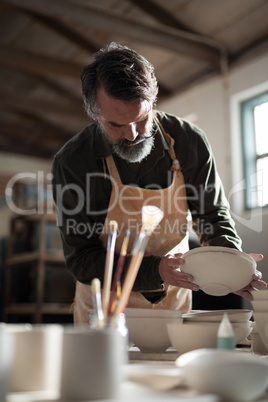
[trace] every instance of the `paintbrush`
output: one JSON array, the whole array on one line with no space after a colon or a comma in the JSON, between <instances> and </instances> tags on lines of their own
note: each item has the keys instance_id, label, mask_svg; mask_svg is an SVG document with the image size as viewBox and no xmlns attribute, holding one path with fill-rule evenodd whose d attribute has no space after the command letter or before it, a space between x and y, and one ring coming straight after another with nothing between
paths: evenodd
<instances>
[{"instance_id":1,"label":"paintbrush","mask_svg":"<svg viewBox=\"0 0 268 402\"><path fill-rule=\"evenodd\" d=\"M105 323L104 320L104 316L102 308L101 291L101 283L99 279L98 278L94 278L91 283L92 289L93 303L96 320L95 326L98 330L99 329L103 328Z\"/></svg>"},{"instance_id":2,"label":"paintbrush","mask_svg":"<svg viewBox=\"0 0 268 402\"><path fill-rule=\"evenodd\" d=\"M111 285L114 259L115 247L117 232L118 225L116 221L113 220L109 222L109 232L108 236L107 247L105 267L104 277L103 292L102 299L103 297L103 309L104 319L107 320L109 302Z\"/></svg>"},{"instance_id":3,"label":"paintbrush","mask_svg":"<svg viewBox=\"0 0 268 402\"><path fill-rule=\"evenodd\" d=\"M130 262L124 283L122 288L122 292L111 321L111 324L114 325L117 316L124 311L127 304L142 260L150 237L153 231L163 218L163 212L158 208L154 206L144 206L142 209L142 226L140 232L137 237L133 248Z\"/></svg>"},{"instance_id":4,"label":"paintbrush","mask_svg":"<svg viewBox=\"0 0 268 402\"><path fill-rule=\"evenodd\" d=\"M117 291L118 283L121 279L121 277L123 269L129 241L130 234L130 230L127 230L124 237L120 252L120 254L119 258L114 277L111 293L108 311L108 316L114 311L115 303L114 304L117 295Z\"/></svg>"}]
</instances>

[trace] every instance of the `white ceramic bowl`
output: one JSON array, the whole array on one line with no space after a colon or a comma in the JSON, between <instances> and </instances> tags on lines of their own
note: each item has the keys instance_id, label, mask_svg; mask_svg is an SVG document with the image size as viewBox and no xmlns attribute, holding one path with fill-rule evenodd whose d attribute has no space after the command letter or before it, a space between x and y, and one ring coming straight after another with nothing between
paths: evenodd
<instances>
[{"instance_id":1,"label":"white ceramic bowl","mask_svg":"<svg viewBox=\"0 0 268 402\"><path fill-rule=\"evenodd\" d=\"M202 348L217 348L217 335L220 323L206 322L187 322L182 324L175 323L171 323L167 324L168 332L172 346L181 354L197 349ZM250 322L245 323L232 323L232 325L235 337L235 343L237 344L244 340L250 333L252 329Z\"/></svg>"},{"instance_id":2,"label":"white ceramic bowl","mask_svg":"<svg viewBox=\"0 0 268 402\"><path fill-rule=\"evenodd\" d=\"M260 396L266 391L268 384L268 361L247 353L236 351L226 351L214 349L200 349L185 354L179 357L176 361L176 366L182 369L183 375L185 379L186 385L203 393L210 393L219 395L225 401L250 401L254 400Z\"/></svg>"},{"instance_id":3,"label":"white ceramic bowl","mask_svg":"<svg viewBox=\"0 0 268 402\"><path fill-rule=\"evenodd\" d=\"M257 325L256 321L252 322L252 330L249 336L249 338L251 341L251 350L253 353L260 354L262 355L267 354L268 350L265 345L261 338Z\"/></svg>"},{"instance_id":4,"label":"white ceramic bowl","mask_svg":"<svg viewBox=\"0 0 268 402\"><path fill-rule=\"evenodd\" d=\"M184 254L185 263L183 266L183 272L191 274L194 278L193 282L197 284L205 293L217 296L223 296L241 289L250 283L256 270L256 263L252 257L245 253L232 248L211 246L205 246L196 248L189 251Z\"/></svg>"},{"instance_id":5,"label":"white ceramic bowl","mask_svg":"<svg viewBox=\"0 0 268 402\"><path fill-rule=\"evenodd\" d=\"M222 320L224 313L228 313L228 317L231 322L247 322L252 317L253 311L248 309L228 309L224 310L214 310L208 311L196 310L189 313L186 313L182 315L184 322L188 321L195 322L203 321L210 322L219 322Z\"/></svg>"},{"instance_id":6,"label":"white ceramic bowl","mask_svg":"<svg viewBox=\"0 0 268 402\"><path fill-rule=\"evenodd\" d=\"M256 291L252 291L253 299L256 300L266 300L267 304L268 302L268 288L264 289Z\"/></svg>"},{"instance_id":7,"label":"white ceramic bowl","mask_svg":"<svg viewBox=\"0 0 268 402\"><path fill-rule=\"evenodd\" d=\"M268 311L254 311L253 315L255 322L256 322L259 333L262 340L265 345L266 348L268 348Z\"/></svg>"},{"instance_id":8,"label":"white ceramic bowl","mask_svg":"<svg viewBox=\"0 0 268 402\"><path fill-rule=\"evenodd\" d=\"M259 311L267 311L268 313L268 300L264 299L263 300L259 299L261 300L255 300L251 301L252 307L253 305L254 312Z\"/></svg>"},{"instance_id":9,"label":"white ceramic bowl","mask_svg":"<svg viewBox=\"0 0 268 402\"><path fill-rule=\"evenodd\" d=\"M126 322L129 333L129 340L144 353L161 353L165 352L167 348L171 346L171 344L167 329L167 323L175 322L176 323L182 323L182 311L149 309L127 308L125 311Z\"/></svg>"}]
</instances>

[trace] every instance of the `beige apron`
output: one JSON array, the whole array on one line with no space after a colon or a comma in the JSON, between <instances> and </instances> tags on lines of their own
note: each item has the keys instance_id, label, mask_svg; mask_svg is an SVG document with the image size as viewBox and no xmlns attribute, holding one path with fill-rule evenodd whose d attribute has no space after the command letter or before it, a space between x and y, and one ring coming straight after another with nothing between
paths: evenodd
<instances>
[{"instance_id":1,"label":"beige apron","mask_svg":"<svg viewBox=\"0 0 268 402\"><path fill-rule=\"evenodd\" d=\"M154 205L160 208L164 213L164 217L156 229L151 236L144 255L156 255L163 256L167 254L174 254L180 252L185 253L188 249L187 222L186 218L188 209L184 179L178 161L175 156L173 148L174 140L164 130L160 123L158 122L170 147L169 153L173 161L173 178L172 183L169 187L159 190L143 189L138 187L123 185L120 178L119 174L112 156L106 158L110 176L113 178L111 196L108 211L100 239L104 248L107 248L108 226L110 221L115 219L118 223L118 232L115 250L119 255L124 236L127 229L130 229L129 251L131 249L142 222L141 211L143 205ZM164 283L165 295L157 303L152 303L145 298L141 292L131 292L127 307L136 307L179 310L186 312L190 311L192 306L192 292L188 289L176 287ZM91 286L83 284L77 280L76 287L76 292L74 306L74 325L88 324L89 320L90 310L93 306ZM154 291L163 291L163 289L158 289Z\"/></svg>"}]
</instances>

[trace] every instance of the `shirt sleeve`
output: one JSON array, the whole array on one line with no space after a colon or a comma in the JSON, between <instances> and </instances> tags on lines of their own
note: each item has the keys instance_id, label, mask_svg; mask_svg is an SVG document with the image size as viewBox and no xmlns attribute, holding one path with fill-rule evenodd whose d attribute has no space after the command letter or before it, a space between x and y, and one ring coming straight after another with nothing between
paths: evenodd
<instances>
[{"instance_id":1,"label":"shirt sleeve","mask_svg":"<svg viewBox=\"0 0 268 402\"><path fill-rule=\"evenodd\" d=\"M183 158L182 169L184 174L189 208L192 216L192 226L198 237L201 246L221 246L234 248L241 250L242 241L236 231L234 222L230 213L230 206L225 195L221 179L217 171L216 164L211 147L203 131L196 127L189 124L185 124L186 133L189 141Z\"/></svg>"},{"instance_id":2,"label":"shirt sleeve","mask_svg":"<svg viewBox=\"0 0 268 402\"><path fill-rule=\"evenodd\" d=\"M97 228L94 221L86 214L84 201L85 193L84 186L79 183L77 178L73 171L67 167L55 156L52 166L52 170L53 178L52 182L53 190L53 196L56 204L57 216L57 222L61 235L66 265L69 272L79 281L89 285L94 277L99 277L103 283L103 268L105 261L105 254L97 234Z\"/></svg>"}]
</instances>

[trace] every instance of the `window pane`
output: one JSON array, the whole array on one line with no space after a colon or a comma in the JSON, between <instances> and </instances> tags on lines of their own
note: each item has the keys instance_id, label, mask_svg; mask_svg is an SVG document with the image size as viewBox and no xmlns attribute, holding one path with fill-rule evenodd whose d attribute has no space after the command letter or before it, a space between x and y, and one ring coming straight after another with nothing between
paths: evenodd
<instances>
[{"instance_id":1,"label":"window pane","mask_svg":"<svg viewBox=\"0 0 268 402\"><path fill-rule=\"evenodd\" d=\"M254 108L254 115L255 129L256 147L256 151L258 155L267 153L268 151L268 102L266 102L259 105Z\"/></svg>"},{"instance_id":2,"label":"window pane","mask_svg":"<svg viewBox=\"0 0 268 402\"><path fill-rule=\"evenodd\" d=\"M268 157L264 157L266 158L262 158L257 161L257 178L258 184L257 182L258 192L258 206L261 206L268 205L268 185L267 187L268 179Z\"/></svg>"}]
</instances>

